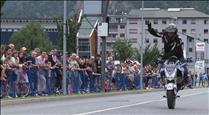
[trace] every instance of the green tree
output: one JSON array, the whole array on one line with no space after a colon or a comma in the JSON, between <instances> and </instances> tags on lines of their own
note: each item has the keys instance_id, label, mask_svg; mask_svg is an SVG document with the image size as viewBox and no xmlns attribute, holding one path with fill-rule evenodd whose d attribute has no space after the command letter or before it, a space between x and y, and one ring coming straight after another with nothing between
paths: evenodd
<instances>
[{"instance_id":1,"label":"green tree","mask_svg":"<svg viewBox=\"0 0 209 115\"><path fill-rule=\"evenodd\" d=\"M18 31L12 34L11 39L11 43L14 43L18 49L24 46L28 48L28 50L33 50L35 48L39 48L44 51L45 51L49 50L52 46L52 44L50 40L49 39L47 32L44 31L44 28L41 27L40 23L33 21L28 23L27 23L25 27L22 28Z\"/></svg>"},{"instance_id":2,"label":"green tree","mask_svg":"<svg viewBox=\"0 0 209 115\"><path fill-rule=\"evenodd\" d=\"M114 58L117 60L124 61L128 58L131 58L134 54L134 48L133 50L132 45L128 40L122 39L118 39L113 46L113 50Z\"/></svg>"},{"instance_id":3,"label":"green tree","mask_svg":"<svg viewBox=\"0 0 209 115\"><path fill-rule=\"evenodd\" d=\"M149 45L145 48L143 56L143 61L144 65L150 64L153 65L155 64L155 62L159 56L160 52L158 48L157 49L157 45L155 45L152 47ZM141 58L140 55L141 57L140 53L141 54L139 50L135 49L134 54L135 54L134 57L135 58L140 62Z\"/></svg>"},{"instance_id":4,"label":"green tree","mask_svg":"<svg viewBox=\"0 0 209 115\"><path fill-rule=\"evenodd\" d=\"M140 63L141 55L140 50L139 50L136 48L132 48L132 47L131 43L127 40L123 39L118 39L120 40L117 40L113 46L113 53L116 60L124 61L125 60L128 58L133 58L139 61ZM155 65L155 62L159 56L160 52L158 48L157 49L157 45L154 45L152 48L149 44L145 49L144 51L143 58L144 65L151 64L151 65Z\"/></svg>"},{"instance_id":5,"label":"green tree","mask_svg":"<svg viewBox=\"0 0 209 115\"><path fill-rule=\"evenodd\" d=\"M76 42L77 36L76 36L81 24L77 22L79 21L78 20L79 16L78 13L75 13L74 15L67 20L67 31L66 29L67 33L66 31L67 35L67 39L66 37L67 41L66 40L67 45L66 43L67 48L67 52L70 53L76 52ZM62 50L63 46L63 22L59 22L58 20L60 20L60 18L55 19L57 20L58 35L57 43L58 49Z\"/></svg>"},{"instance_id":6,"label":"green tree","mask_svg":"<svg viewBox=\"0 0 209 115\"><path fill-rule=\"evenodd\" d=\"M6 0L1 0L0 2L1 10L2 12L2 9L3 6ZM2 13L1 11L0 14L1 17Z\"/></svg>"}]
</instances>

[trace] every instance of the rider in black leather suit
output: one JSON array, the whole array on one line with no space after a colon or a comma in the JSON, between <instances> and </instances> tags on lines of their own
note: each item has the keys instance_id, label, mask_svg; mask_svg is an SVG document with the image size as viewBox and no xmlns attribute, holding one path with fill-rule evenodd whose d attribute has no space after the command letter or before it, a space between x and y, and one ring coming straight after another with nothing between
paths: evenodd
<instances>
[{"instance_id":1,"label":"rider in black leather suit","mask_svg":"<svg viewBox=\"0 0 209 115\"><path fill-rule=\"evenodd\" d=\"M181 39L177 33L178 31L176 25L174 24L173 23L168 25L169 26L165 28L162 32L158 32L157 30L152 28L151 23L148 21L146 21L146 23L148 26L148 31L154 36L159 37L163 39L164 47L164 52L162 56L162 60L168 59L169 58L173 56L175 56L182 62L186 61L185 60L183 54L183 43ZM186 66L182 67L184 68L184 85L188 84L188 72ZM189 86L190 88L190 85Z\"/></svg>"}]
</instances>

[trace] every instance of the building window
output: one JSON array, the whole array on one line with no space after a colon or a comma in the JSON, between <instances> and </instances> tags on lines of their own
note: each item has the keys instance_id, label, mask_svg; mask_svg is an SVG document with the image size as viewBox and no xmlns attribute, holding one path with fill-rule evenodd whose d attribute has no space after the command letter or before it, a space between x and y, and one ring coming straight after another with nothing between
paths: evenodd
<instances>
[{"instance_id":1,"label":"building window","mask_svg":"<svg viewBox=\"0 0 209 115\"><path fill-rule=\"evenodd\" d=\"M89 40L87 39L88 40L84 39L79 39L78 43L79 47L78 45L79 49L79 51L89 51L90 49L89 44Z\"/></svg>"},{"instance_id":2,"label":"building window","mask_svg":"<svg viewBox=\"0 0 209 115\"><path fill-rule=\"evenodd\" d=\"M204 29L204 34L208 34L208 29Z\"/></svg>"},{"instance_id":3,"label":"building window","mask_svg":"<svg viewBox=\"0 0 209 115\"><path fill-rule=\"evenodd\" d=\"M205 37L204 42L205 42L209 43L208 39L206 38Z\"/></svg>"},{"instance_id":4,"label":"building window","mask_svg":"<svg viewBox=\"0 0 209 115\"><path fill-rule=\"evenodd\" d=\"M107 43L107 47L111 47L113 45L111 43Z\"/></svg>"},{"instance_id":5,"label":"building window","mask_svg":"<svg viewBox=\"0 0 209 115\"><path fill-rule=\"evenodd\" d=\"M196 24L196 23L195 19L192 19L191 22L191 24Z\"/></svg>"},{"instance_id":6,"label":"building window","mask_svg":"<svg viewBox=\"0 0 209 115\"><path fill-rule=\"evenodd\" d=\"M146 39L145 42L148 43L149 43L149 39Z\"/></svg>"},{"instance_id":7,"label":"building window","mask_svg":"<svg viewBox=\"0 0 209 115\"><path fill-rule=\"evenodd\" d=\"M189 52L193 52L193 48L189 48Z\"/></svg>"},{"instance_id":8,"label":"building window","mask_svg":"<svg viewBox=\"0 0 209 115\"><path fill-rule=\"evenodd\" d=\"M122 21L122 19L120 18L116 18L117 23L123 22Z\"/></svg>"},{"instance_id":9,"label":"building window","mask_svg":"<svg viewBox=\"0 0 209 115\"><path fill-rule=\"evenodd\" d=\"M185 34L186 34L187 30L186 32L186 29L182 29L182 33Z\"/></svg>"},{"instance_id":10,"label":"building window","mask_svg":"<svg viewBox=\"0 0 209 115\"><path fill-rule=\"evenodd\" d=\"M12 32L12 29L8 29L8 32Z\"/></svg>"},{"instance_id":11,"label":"building window","mask_svg":"<svg viewBox=\"0 0 209 115\"><path fill-rule=\"evenodd\" d=\"M125 25L120 25L120 29L124 29L125 27Z\"/></svg>"},{"instance_id":12,"label":"building window","mask_svg":"<svg viewBox=\"0 0 209 115\"><path fill-rule=\"evenodd\" d=\"M112 30L117 31L118 27L117 25L111 25L108 27Z\"/></svg>"},{"instance_id":13,"label":"building window","mask_svg":"<svg viewBox=\"0 0 209 115\"><path fill-rule=\"evenodd\" d=\"M137 20L138 21L139 20L135 19L129 19L129 24L138 24Z\"/></svg>"},{"instance_id":14,"label":"building window","mask_svg":"<svg viewBox=\"0 0 209 115\"><path fill-rule=\"evenodd\" d=\"M193 39L191 38L189 38L189 42L193 42Z\"/></svg>"},{"instance_id":15,"label":"building window","mask_svg":"<svg viewBox=\"0 0 209 115\"><path fill-rule=\"evenodd\" d=\"M187 24L187 20L182 20L182 24Z\"/></svg>"},{"instance_id":16,"label":"building window","mask_svg":"<svg viewBox=\"0 0 209 115\"><path fill-rule=\"evenodd\" d=\"M209 24L209 22L206 18L204 21L204 24Z\"/></svg>"},{"instance_id":17,"label":"building window","mask_svg":"<svg viewBox=\"0 0 209 115\"><path fill-rule=\"evenodd\" d=\"M134 22L130 21L129 24L137 24L137 22Z\"/></svg>"},{"instance_id":18,"label":"building window","mask_svg":"<svg viewBox=\"0 0 209 115\"><path fill-rule=\"evenodd\" d=\"M2 32L6 32L7 30L3 28L1 30Z\"/></svg>"},{"instance_id":19,"label":"building window","mask_svg":"<svg viewBox=\"0 0 209 115\"><path fill-rule=\"evenodd\" d=\"M115 38L116 38L117 34L112 34L112 37Z\"/></svg>"},{"instance_id":20,"label":"building window","mask_svg":"<svg viewBox=\"0 0 209 115\"><path fill-rule=\"evenodd\" d=\"M137 43L137 38L130 38L129 41L131 43Z\"/></svg>"},{"instance_id":21,"label":"building window","mask_svg":"<svg viewBox=\"0 0 209 115\"><path fill-rule=\"evenodd\" d=\"M153 43L157 44L158 42L157 38L154 38L153 41Z\"/></svg>"},{"instance_id":22,"label":"building window","mask_svg":"<svg viewBox=\"0 0 209 115\"><path fill-rule=\"evenodd\" d=\"M162 24L167 24L166 20L162 20Z\"/></svg>"},{"instance_id":23,"label":"building window","mask_svg":"<svg viewBox=\"0 0 209 115\"><path fill-rule=\"evenodd\" d=\"M132 34L137 34L138 32L137 31L139 30L135 29L129 29L129 33Z\"/></svg>"},{"instance_id":24,"label":"building window","mask_svg":"<svg viewBox=\"0 0 209 115\"><path fill-rule=\"evenodd\" d=\"M196 29L191 29L191 34L195 34L196 33Z\"/></svg>"},{"instance_id":25,"label":"building window","mask_svg":"<svg viewBox=\"0 0 209 115\"><path fill-rule=\"evenodd\" d=\"M17 32L18 30L19 29L14 29L14 32Z\"/></svg>"},{"instance_id":26,"label":"building window","mask_svg":"<svg viewBox=\"0 0 209 115\"><path fill-rule=\"evenodd\" d=\"M116 38L117 34L109 34L108 37L115 38Z\"/></svg>"},{"instance_id":27,"label":"building window","mask_svg":"<svg viewBox=\"0 0 209 115\"><path fill-rule=\"evenodd\" d=\"M119 37L125 37L125 34L123 33L119 35L121 36Z\"/></svg>"},{"instance_id":28,"label":"building window","mask_svg":"<svg viewBox=\"0 0 209 115\"><path fill-rule=\"evenodd\" d=\"M155 24L158 24L158 20L156 19L155 18L153 23Z\"/></svg>"}]
</instances>

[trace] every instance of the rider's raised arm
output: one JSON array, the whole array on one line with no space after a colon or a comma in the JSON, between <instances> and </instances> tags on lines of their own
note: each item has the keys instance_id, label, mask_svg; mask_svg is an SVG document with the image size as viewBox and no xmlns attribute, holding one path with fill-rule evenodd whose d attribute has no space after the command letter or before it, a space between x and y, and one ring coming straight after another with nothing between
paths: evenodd
<instances>
[{"instance_id":1,"label":"rider's raised arm","mask_svg":"<svg viewBox=\"0 0 209 115\"><path fill-rule=\"evenodd\" d=\"M162 33L159 32L155 29L151 27L151 22L147 21L146 20L146 25L148 25L148 29L149 33L153 35L154 36L158 37L162 37Z\"/></svg>"}]
</instances>

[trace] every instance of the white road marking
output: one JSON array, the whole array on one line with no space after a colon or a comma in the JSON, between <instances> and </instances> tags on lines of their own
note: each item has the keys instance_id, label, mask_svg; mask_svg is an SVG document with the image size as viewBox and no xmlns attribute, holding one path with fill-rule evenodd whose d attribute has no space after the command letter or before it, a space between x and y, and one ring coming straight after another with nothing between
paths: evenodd
<instances>
[{"instance_id":1,"label":"white road marking","mask_svg":"<svg viewBox=\"0 0 209 115\"><path fill-rule=\"evenodd\" d=\"M164 101L167 99L162 99L158 100L153 100L141 102L133 104L120 106L116 107L109 108L98 110L88 112L76 114L73 115L86 115L96 113L100 113L101 112L113 110L118 109L130 107L134 106L141 105L154 102L160 101ZM202 92L200 93L189 94L187 95L181 96L181 98L192 96L203 94L207 93L206 92Z\"/></svg>"}]
</instances>

